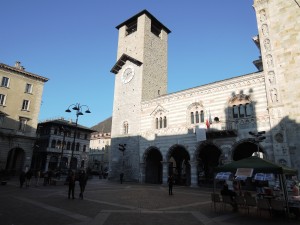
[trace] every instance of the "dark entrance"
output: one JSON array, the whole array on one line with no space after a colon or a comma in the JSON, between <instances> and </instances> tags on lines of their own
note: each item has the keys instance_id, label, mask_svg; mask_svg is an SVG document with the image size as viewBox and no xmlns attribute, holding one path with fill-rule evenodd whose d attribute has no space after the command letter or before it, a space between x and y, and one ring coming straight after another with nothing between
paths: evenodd
<instances>
[{"instance_id":1,"label":"dark entrance","mask_svg":"<svg viewBox=\"0 0 300 225\"><path fill-rule=\"evenodd\" d=\"M169 175L173 174L173 175L175 179L175 184L182 185L190 185L191 175L191 168L189 162L190 158L189 154L183 146L179 145L175 145L170 149L168 157L169 159Z\"/></svg>"},{"instance_id":2,"label":"dark entrance","mask_svg":"<svg viewBox=\"0 0 300 225\"><path fill-rule=\"evenodd\" d=\"M208 143L204 143L200 148L200 152L198 156L198 163L199 161L198 170L198 183L206 183L212 181L213 179L214 172L213 171L214 167L218 166L219 164L219 158L221 154L221 152L215 145Z\"/></svg>"},{"instance_id":3,"label":"dark entrance","mask_svg":"<svg viewBox=\"0 0 300 225\"><path fill-rule=\"evenodd\" d=\"M25 154L23 149L19 148L15 148L11 150L10 149L8 156L6 166L6 170L7 170L12 174L18 174L22 171L24 162L24 158Z\"/></svg>"},{"instance_id":4,"label":"dark entrance","mask_svg":"<svg viewBox=\"0 0 300 225\"><path fill-rule=\"evenodd\" d=\"M262 149L255 143L246 141L247 142L245 142L238 144L234 150L232 158L235 161L240 160L246 158L247 158L258 152L263 153Z\"/></svg>"},{"instance_id":5,"label":"dark entrance","mask_svg":"<svg viewBox=\"0 0 300 225\"><path fill-rule=\"evenodd\" d=\"M162 159L162 155L161 154L157 148L151 148L147 150L145 154L145 181L146 183L161 184L162 182L162 167L161 163Z\"/></svg>"}]
</instances>

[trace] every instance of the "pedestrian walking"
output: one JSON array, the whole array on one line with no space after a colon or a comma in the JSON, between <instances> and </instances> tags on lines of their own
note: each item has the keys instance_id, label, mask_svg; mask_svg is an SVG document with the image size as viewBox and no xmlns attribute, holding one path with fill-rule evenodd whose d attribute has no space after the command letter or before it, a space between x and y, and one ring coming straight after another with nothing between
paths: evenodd
<instances>
[{"instance_id":1,"label":"pedestrian walking","mask_svg":"<svg viewBox=\"0 0 300 225\"><path fill-rule=\"evenodd\" d=\"M68 181L68 198L69 200L72 194L72 199L75 199L74 195L75 189L75 175L73 171L70 171L67 179Z\"/></svg>"},{"instance_id":2,"label":"pedestrian walking","mask_svg":"<svg viewBox=\"0 0 300 225\"><path fill-rule=\"evenodd\" d=\"M123 181L124 173L122 171L120 174L120 182L122 185Z\"/></svg>"},{"instance_id":3,"label":"pedestrian walking","mask_svg":"<svg viewBox=\"0 0 300 225\"><path fill-rule=\"evenodd\" d=\"M88 179L87 175L83 169L80 173L79 178L80 193L79 196L82 200L83 198L83 193L84 193L87 182L87 177Z\"/></svg>"},{"instance_id":4,"label":"pedestrian walking","mask_svg":"<svg viewBox=\"0 0 300 225\"><path fill-rule=\"evenodd\" d=\"M41 173L40 170L37 170L35 174L35 185L36 187L39 186L39 182Z\"/></svg>"},{"instance_id":5,"label":"pedestrian walking","mask_svg":"<svg viewBox=\"0 0 300 225\"><path fill-rule=\"evenodd\" d=\"M173 186L174 180L173 175L170 175L168 178L168 182L167 180L168 184L169 190L169 195L173 195Z\"/></svg>"},{"instance_id":6,"label":"pedestrian walking","mask_svg":"<svg viewBox=\"0 0 300 225\"><path fill-rule=\"evenodd\" d=\"M26 179L26 187L29 187L30 185L31 180L32 176L32 171L30 168L26 173L25 175Z\"/></svg>"},{"instance_id":7,"label":"pedestrian walking","mask_svg":"<svg viewBox=\"0 0 300 225\"><path fill-rule=\"evenodd\" d=\"M22 188L24 184L26 178L25 174L26 175L24 171L21 171L19 178L20 182L20 188Z\"/></svg>"}]
</instances>

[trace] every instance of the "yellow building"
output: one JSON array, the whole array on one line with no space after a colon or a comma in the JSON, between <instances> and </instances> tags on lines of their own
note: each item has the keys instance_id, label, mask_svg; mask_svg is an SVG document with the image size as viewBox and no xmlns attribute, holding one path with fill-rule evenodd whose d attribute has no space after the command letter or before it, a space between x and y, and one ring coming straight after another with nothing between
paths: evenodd
<instances>
[{"instance_id":1,"label":"yellow building","mask_svg":"<svg viewBox=\"0 0 300 225\"><path fill-rule=\"evenodd\" d=\"M26 71L20 62L16 62L14 66L10 66L0 63L0 143L0 170L5 169L12 174L17 173L26 168L30 168L32 154L36 137L36 130L41 103L44 84L49 79Z\"/></svg>"}]
</instances>

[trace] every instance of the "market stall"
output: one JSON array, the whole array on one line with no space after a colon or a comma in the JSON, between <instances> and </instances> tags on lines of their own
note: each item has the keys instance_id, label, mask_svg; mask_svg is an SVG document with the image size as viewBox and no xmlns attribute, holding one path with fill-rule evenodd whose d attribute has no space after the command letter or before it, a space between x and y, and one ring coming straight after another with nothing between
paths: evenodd
<instances>
[{"instance_id":1,"label":"market stall","mask_svg":"<svg viewBox=\"0 0 300 225\"><path fill-rule=\"evenodd\" d=\"M244 171L246 172L250 170L253 171L253 175L257 177L258 177L262 174L274 174L278 176L279 178L280 186L282 189L284 200L286 204L287 210L289 207L289 203L287 187L286 182L286 175L297 175L297 170L280 165L275 163L268 160L263 159L256 156L250 156L252 157L245 158L241 160L235 161L231 163L217 167L213 170L217 173L224 172L230 172L234 174L235 175L243 175L236 172L240 171ZM215 191L215 184L214 186L214 193Z\"/></svg>"}]
</instances>

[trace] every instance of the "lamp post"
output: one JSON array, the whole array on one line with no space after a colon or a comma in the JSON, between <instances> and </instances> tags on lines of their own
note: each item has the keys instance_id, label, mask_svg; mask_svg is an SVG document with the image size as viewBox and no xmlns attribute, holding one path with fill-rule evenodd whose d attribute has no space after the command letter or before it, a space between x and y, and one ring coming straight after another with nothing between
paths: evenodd
<instances>
[{"instance_id":1,"label":"lamp post","mask_svg":"<svg viewBox=\"0 0 300 225\"><path fill-rule=\"evenodd\" d=\"M254 141L256 142L257 146L257 152L256 154L259 158L259 142L261 142L265 139L267 138L264 136L263 136L265 133L265 131L261 131L256 133L252 132L249 132L250 135L254 137Z\"/></svg>"},{"instance_id":2,"label":"lamp post","mask_svg":"<svg viewBox=\"0 0 300 225\"><path fill-rule=\"evenodd\" d=\"M91 113L88 106L86 105L80 105L80 103L75 103L77 104L71 104L65 112L71 113L70 107L72 107L73 105L72 111L73 109L76 113L75 129L74 134L73 142L71 148L71 156L69 168L70 170L72 169L73 159L74 152L75 148L75 143L77 132L78 124L78 120L79 116L84 115L82 111L83 108L87 108L88 109L84 112L87 113Z\"/></svg>"}]
</instances>

